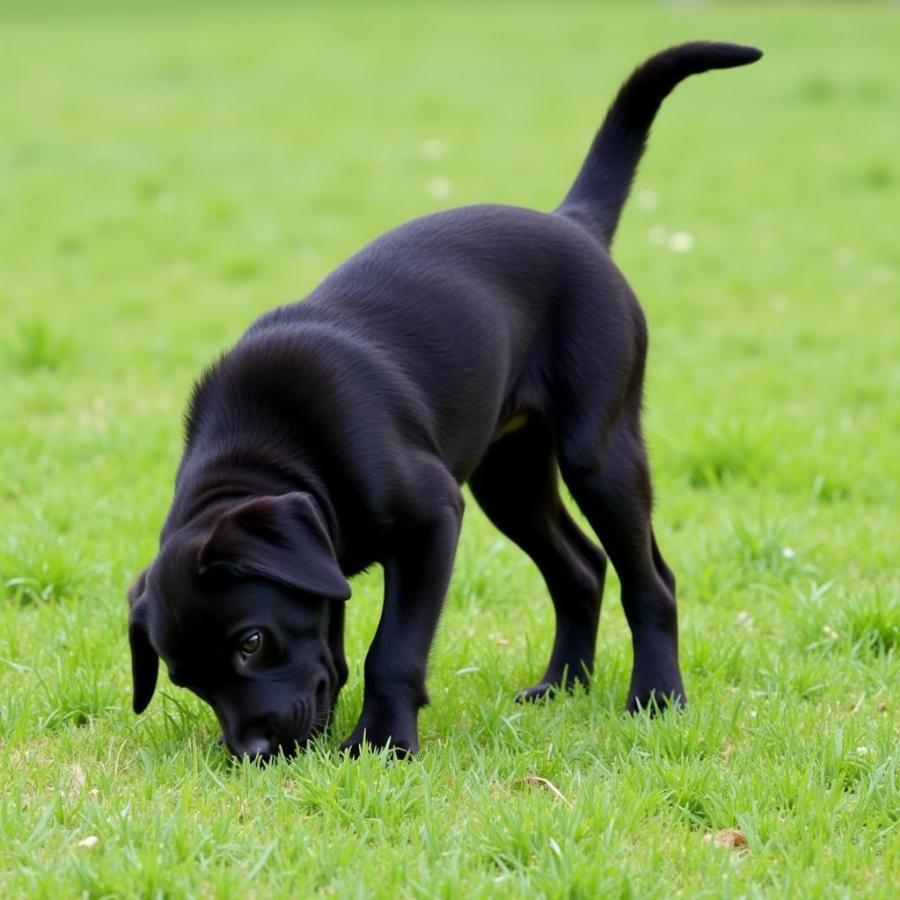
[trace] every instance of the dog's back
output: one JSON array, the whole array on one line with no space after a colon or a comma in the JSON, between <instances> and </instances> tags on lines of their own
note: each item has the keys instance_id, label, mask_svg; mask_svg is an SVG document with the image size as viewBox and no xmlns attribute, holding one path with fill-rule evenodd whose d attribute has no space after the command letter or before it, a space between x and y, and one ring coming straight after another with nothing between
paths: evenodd
<instances>
[{"instance_id":1,"label":"dog's back","mask_svg":"<svg viewBox=\"0 0 900 900\"><path fill-rule=\"evenodd\" d=\"M285 326L319 328L324 321L372 345L389 365L421 389L429 415L423 425L454 475L462 482L471 473L497 429L519 409L543 413L549 401L548 359L572 354L568 344L594 336L597 362L607 357L602 342L621 344L634 340L628 332L643 328L641 314L623 278L607 253L654 118L664 98L684 78L707 70L743 65L758 59L761 51L733 44L694 42L666 50L642 64L622 86L594 140L584 164L560 207L552 215L510 206L482 205L455 209L419 218L396 228L371 243L327 277L304 302L280 308L257 321L244 340L261 341L270 329Z\"/></svg>"}]
</instances>

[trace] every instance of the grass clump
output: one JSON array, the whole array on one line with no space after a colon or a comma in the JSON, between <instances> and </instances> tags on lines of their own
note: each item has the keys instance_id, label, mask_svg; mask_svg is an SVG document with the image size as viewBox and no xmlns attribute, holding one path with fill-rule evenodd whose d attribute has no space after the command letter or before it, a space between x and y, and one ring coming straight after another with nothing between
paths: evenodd
<instances>
[{"instance_id":1,"label":"grass clump","mask_svg":"<svg viewBox=\"0 0 900 900\"><path fill-rule=\"evenodd\" d=\"M52 372L61 368L70 360L72 353L71 341L57 329L42 318L23 319L17 323L11 336L7 341L7 355L13 367L23 373L27 374L43 370Z\"/></svg>"},{"instance_id":2,"label":"grass clump","mask_svg":"<svg viewBox=\"0 0 900 900\"><path fill-rule=\"evenodd\" d=\"M0 549L0 600L10 600L24 605L36 603L53 602L89 595L96 590L95 580L102 571L103 565L88 559L83 548L72 546L72 536L48 534L45 528L10 534Z\"/></svg>"}]
</instances>

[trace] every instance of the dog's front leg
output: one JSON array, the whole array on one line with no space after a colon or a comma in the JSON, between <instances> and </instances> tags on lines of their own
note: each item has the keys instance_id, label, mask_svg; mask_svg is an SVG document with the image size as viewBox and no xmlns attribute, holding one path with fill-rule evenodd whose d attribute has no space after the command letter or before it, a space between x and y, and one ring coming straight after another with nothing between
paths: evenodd
<instances>
[{"instance_id":1,"label":"dog's front leg","mask_svg":"<svg viewBox=\"0 0 900 900\"><path fill-rule=\"evenodd\" d=\"M457 490L453 502L432 511L428 518L398 532L384 564L385 586L384 604L380 622L366 659L363 709L355 731L341 746L356 756L364 742L377 749L389 744L402 756L418 751L417 710L428 701L425 680L428 656L451 575L461 520L461 501Z\"/></svg>"}]
</instances>

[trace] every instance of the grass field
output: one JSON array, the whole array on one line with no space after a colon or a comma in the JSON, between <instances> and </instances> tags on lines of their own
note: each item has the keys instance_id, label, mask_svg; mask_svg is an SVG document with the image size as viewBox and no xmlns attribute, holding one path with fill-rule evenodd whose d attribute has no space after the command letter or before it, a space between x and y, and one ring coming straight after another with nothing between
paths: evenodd
<instances>
[{"instance_id":1,"label":"grass field","mask_svg":"<svg viewBox=\"0 0 900 900\"><path fill-rule=\"evenodd\" d=\"M395 896L446 897L895 896L900 875L900 581L897 574L900 407L900 155L900 8L875 4L703 5L525 3L504 5L84 5L5 3L0 12L0 219L0 888L4 896ZM614 89L634 64L664 45L702 36L756 43L768 54L756 67L689 80L665 103L615 245L615 256L643 301L652 331L646 423L657 487L657 535L679 579L683 665L691 706L656 720L622 714L631 658L616 580L609 579L592 691L538 707L517 707L512 694L540 674L548 654L553 613L536 569L493 531L470 501L456 572L431 665L432 705L420 716L421 756L394 766L375 754L350 762L335 750L359 714L362 660L380 610L378 571L356 580L348 614L351 675L332 734L307 755L267 767L233 764L217 746L213 714L167 681L143 718L132 716L124 589L153 554L180 451L180 416L193 378L264 309L307 292L341 259L392 224L446 206L491 200L551 209L567 189Z\"/></svg>"}]
</instances>

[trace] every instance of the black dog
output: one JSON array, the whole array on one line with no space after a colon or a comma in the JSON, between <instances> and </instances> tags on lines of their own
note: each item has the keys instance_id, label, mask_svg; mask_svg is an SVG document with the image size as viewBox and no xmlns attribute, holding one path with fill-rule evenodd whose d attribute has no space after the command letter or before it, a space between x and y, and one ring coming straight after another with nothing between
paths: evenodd
<instances>
[{"instance_id":1,"label":"black dog","mask_svg":"<svg viewBox=\"0 0 900 900\"><path fill-rule=\"evenodd\" d=\"M447 211L404 224L363 249L323 282L306 301L265 314L198 382L187 418L186 444L158 556L130 591L130 636L136 713L149 705L162 656L174 683L189 688L214 707L231 751L251 757L293 752L326 723L348 672L343 646L344 603L351 594L346 578L377 562L384 567L383 615L365 662L365 698L358 726L343 746L356 753L363 742L413 753L418 748L417 711L426 701L426 663L453 565L463 510L459 484L466 482L491 521L534 560L545 580L556 611L556 636L546 673L522 695L531 699L587 679L591 674L607 557L575 524L558 496L558 469L621 578L623 606L632 632L634 660L628 708L685 701L678 656L674 576L659 553L651 526L651 486L640 421L647 334L642 310L607 252L654 117L664 97L689 74L752 63L762 55L757 49L720 43L691 43L667 50L642 65L621 88L566 199L553 214L489 205Z\"/></svg>"}]
</instances>

